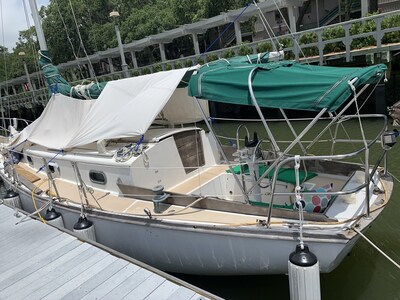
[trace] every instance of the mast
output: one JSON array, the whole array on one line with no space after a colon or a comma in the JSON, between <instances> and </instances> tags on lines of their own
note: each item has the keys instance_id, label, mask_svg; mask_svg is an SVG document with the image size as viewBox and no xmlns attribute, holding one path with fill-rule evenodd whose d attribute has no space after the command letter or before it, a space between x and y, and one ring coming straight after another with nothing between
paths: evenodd
<instances>
[{"instance_id":1,"label":"mast","mask_svg":"<svg viewBox=\"0 0 400 300\"><path fill-rule=\"evenodd\" d=\"M39 13L37 8L36 1L34 0L29 0L29 3L32 14L33 19L35 27L37 33L37 37L39 42L40 48L42 50L48 50L42 26L40 19ZM24 4L25 6L25 2L23 0Z\"/></svg>"}]
</instances>

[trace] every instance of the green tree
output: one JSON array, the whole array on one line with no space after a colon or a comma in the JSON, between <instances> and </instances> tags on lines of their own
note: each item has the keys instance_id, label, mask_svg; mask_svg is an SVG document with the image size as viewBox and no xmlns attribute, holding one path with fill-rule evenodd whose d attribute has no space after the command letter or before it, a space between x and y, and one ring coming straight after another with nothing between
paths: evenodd
<instances>
[{"instance_id":1,"label":"green tree","mask_svg":"<svg viewBox=\"0 0 400 300\"><path fill-rule=\"evenodd\" d=\"M176 27L176 21L168 0L160 0L155 4L148 4L134 11L128 16L126 20L121 23L121 34L124 42L131 42L145 37L152 34L156 34Z\"/></svg>"},{"instance_id":2,"label":"green tree","mask_svg":"<svg viewBox=\"0 0 400 300\"><path fill-rule=\"evenodd\" d=\"M202 17L207 18L209 18L218 15L222 12L226 12L230 9L236 9L245 6L250 1L246 0L227 0L223 1L205 0L198 0L200 1L200 5L203 9L202 10Z\"/></svg>"},{"instance_id":3,"label":"green tree","mask_svg":"<svg viewBox=\"0 0 400 300\"><path fill-rule=\"evenodd\" d=\"M194 21L198 20L198 14L201 7L199 1L193 0L171 0L171 3L172 11L177 22L177 24L181 25L191 23Z\"/></svg>"}]
</instances>

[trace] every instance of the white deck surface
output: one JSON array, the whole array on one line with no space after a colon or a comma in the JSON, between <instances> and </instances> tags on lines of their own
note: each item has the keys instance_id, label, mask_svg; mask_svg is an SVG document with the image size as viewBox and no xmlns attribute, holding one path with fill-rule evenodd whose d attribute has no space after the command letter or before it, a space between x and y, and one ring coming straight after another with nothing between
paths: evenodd
<instances>
[{"instance_id":1,"label":"white deck surface","mask_svg":"<svg viewBox=\"0 0 400 300\"><path fill-rule=\"evenodd\" d=\"M14 225L23 217L22 213L18 219L14 214L14 210L4 205L0 205L0 299L152 299L156 300L167 299L175 300L186 299L190 300L211 299L221 299L208 293L196 288L160 271L145 268L144 264L136 265L134 260L121 258L115 251L113 255L89 243L81 241L69 234L35 220L30 219L20 224Z\"/></svg>"}]
</instances>

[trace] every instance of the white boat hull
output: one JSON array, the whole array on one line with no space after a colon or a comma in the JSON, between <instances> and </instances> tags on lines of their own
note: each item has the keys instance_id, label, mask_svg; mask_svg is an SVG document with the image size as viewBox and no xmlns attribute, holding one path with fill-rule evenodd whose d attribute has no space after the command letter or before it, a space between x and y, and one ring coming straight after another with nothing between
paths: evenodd
<instances>
[{"instance_id":1,"label":"white boat hull","mask_svg":"<svg viewBox=\"0 0 400 300\"><path fill-rule=\"evenodd\" d=\"M299 242L297 233L290 231L272 231L260 226L256 228L212 227L197 226L188 223L177 224L153 219L119 215L100 211L87 211L86 214L95 227L97 242L165 271L180 273L204 275L251 275L274 274L286 274L289 256ZM350 251L357 238L349 239L333 234L319 237L305 236L305 241L309 246L310 250L318 257L320 265L320 271L324 273L332 271ZM80 215L80 208L61 204L55 203L56 210L62 214L66 229L72 230ZM29 191L21 189L19 191L23 208L27 212L35 211ZM36 196L36 207L41 207L47 201Z\"/></svg>"}]
</instances>

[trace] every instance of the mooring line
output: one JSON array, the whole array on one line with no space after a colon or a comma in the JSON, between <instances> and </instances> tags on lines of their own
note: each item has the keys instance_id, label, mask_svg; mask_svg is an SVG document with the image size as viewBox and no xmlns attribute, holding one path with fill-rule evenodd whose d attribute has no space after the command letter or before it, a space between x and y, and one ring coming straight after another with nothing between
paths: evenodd
<instances>
[{"instance_id":1,"label":"mooring line","mask_svg":"<svg viewBox=\"0 0 400 300\"><path fill-rule=\"evenodd\" d=\"M378 251L386 258L391 262L399 269L400 269L400 265L395 261L391 258L385 253L377 246L370 240L360 231L353 227L352 226L352 230L353 230L357 233L362 237Z\"/></svg>"}]
</instances>

